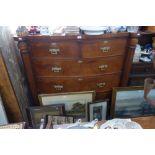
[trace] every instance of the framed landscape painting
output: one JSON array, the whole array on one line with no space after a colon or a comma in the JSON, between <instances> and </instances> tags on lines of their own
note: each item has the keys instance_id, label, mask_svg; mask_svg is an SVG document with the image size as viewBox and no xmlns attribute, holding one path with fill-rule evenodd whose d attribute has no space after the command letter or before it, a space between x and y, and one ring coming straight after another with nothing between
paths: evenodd
<instances>
[{"instance_id":1,"label":"framed landscape painting","mask_svg":"<svg viewBox=\"0 0 155 155\"><path fill-rule=\"evenodd\" d=\"M118 117L121 118L126 118L144 116L155 115L155 107L147 103L147 105L144 101L144 87L138 86L136 87L119 87L113 88L112 97L111 115L112 119L114 116L114 118ZM149 97L155 100L155 89L152 89L149 94Z\"/></svg>"}]
</instances>

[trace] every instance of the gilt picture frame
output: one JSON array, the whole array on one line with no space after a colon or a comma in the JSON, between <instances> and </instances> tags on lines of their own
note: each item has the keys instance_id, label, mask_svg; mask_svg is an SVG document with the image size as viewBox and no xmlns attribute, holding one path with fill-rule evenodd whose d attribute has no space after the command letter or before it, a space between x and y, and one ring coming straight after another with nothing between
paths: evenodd
<instances>
[{"instance_id":1,"label":"gilt picture frame","mask_svg":"<svg viewBox=\"0 0 155 155\"><path fill-rule=\"evenodd\" d=\"M149 104L144 104L144 87L140 86L133 86L129 87L117 87L113 88L112 95L112 103L110 111L110 114L111 118L130 118L135 117L146 116L155 115L155 107L154 107ZM155 89L152 89L149 94L149 97L155 100Z\"/></svg>"},{"instance_id":2,"label":"gilt picture frame","mask_svg":"<svg viewBox=\"0 0 155 155\"><path fill-rule=\"evenodd\" d=\"M0 125L0 129L25 129L26 125L26 122L21 122L17 123L13 123L2 125Z\"/></svg>"},{"instance_id":3,"label":"gilt picture frame","mask_svg":"<svg viewBox=\"0 0 155 155\"><path fill-rule=\"evenodd\" d=\"M63 103L65 104L65 114L66 116L70 116L74 117L74 121L79 120L77 119L82 119L83 123L84 122L88 121L88 104L89 102L93 102L95 97L95 91L85 91L83 92L71 92L65 93L47 94L41 94L37 97L39 97L40 104L44 106L47 105L49 105Z\"/></svg>"}]
</instances>

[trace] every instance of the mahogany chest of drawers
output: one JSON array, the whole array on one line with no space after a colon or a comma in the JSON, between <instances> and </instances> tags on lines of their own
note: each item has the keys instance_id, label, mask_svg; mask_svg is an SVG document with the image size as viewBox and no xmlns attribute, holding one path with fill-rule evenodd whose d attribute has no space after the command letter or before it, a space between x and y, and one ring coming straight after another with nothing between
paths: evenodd
<instances>
[{"instance_id":1,"label":"mahogany chest of drawers","mask_svg":"<svg viewBox=\"0 0 155 155\"><path fill-rule=\"evenodd\" d=\"M96 100L100 99L109 98L111 97L112 87L127 86L128 82L128 78L131 66L134 53L135 46L137 42L137 34L133 34L124 32L126 33L106 34L98 36L88 36L84 35L76 36L29 36L21 38L18 38L18 45L22 58L24 64L29 86L31 92L33 97L34 105L39 105L38 98L38 94L57 93L68 92L85 91L96 90Z\"/></svg>"}]
</instances>

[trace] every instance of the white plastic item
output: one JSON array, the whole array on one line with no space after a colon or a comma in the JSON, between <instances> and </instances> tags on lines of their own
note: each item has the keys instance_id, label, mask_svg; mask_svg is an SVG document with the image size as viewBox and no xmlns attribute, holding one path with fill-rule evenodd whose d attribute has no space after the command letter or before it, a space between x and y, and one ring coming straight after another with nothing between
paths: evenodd
<instances>
[{"instance_id":1,"label":"white plastic item","mask_svg":"<svg viewBox=\"0 0 155 155\"><path fill-rule=\"evenodd\" d=\"M138 44L137 44L135 49L135 53L133 58L133 62L139 62L139 58L141 57L141 46Z\"/></svg>"}]
</instances>

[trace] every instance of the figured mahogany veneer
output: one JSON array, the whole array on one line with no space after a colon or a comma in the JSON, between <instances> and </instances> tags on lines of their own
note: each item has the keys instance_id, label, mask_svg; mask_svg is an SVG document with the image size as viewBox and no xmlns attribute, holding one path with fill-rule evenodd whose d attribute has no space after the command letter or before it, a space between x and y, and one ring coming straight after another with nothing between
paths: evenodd
<instances>
[{"instance_id":1,"label":"figured mahogany veneer","mask_svg":"<svg viewBox=\"0 0 155 155\"><path fill-rule=\"evenodd\" d=\"M124 54L126 50L127 40L128 39L105 39L103 40L98 40L86 41L82 43L82 54L84 58L88 58L101 57L105 57L113 55L120 55Z\"/></svg>"},{"instance_id":2,"label":"figured mahogany veneer","mask_svg":"<svg viewBox=\"0 0 155 155\"><path fill-rule=\"evenodd\" d=\"M46 77L47 76L80 76L78 75L85 76L89 76L99 74L112 73L116 73L120 71L122 71L124 60L124 55L120 55L122 56L108 57L104 58L100 58L96 59L97 58L92 59L74 60L62 60L64 59L59 60L45 59L32 59L32 63L34 67L34 72L36 76Z\"/></svg>"},{"instance_id":3,"label":"figured mahogany veneer","mask_svg":"<svg viewBox=\"0 0 155 155\"><path fill-rule=\"evenodd\" d=\"M62 92L66 92L83 91L96 90L97 92L100 91L110 91L112 87L115 87L119 85L120 84L120 80L121 74L112 74L110 75L106 75L90 77L66 77L60 78L61 77L47 78L36 78L36 83L38 90L39 93L50 93L51 91L55 93Z\"/></svg>"},{"instance_id":4,"label":"figured mahogany veneer","mask_svg":"<svg viewBox=\"0 0 155 155\"><path fill-rule=\"evenodd\" d=\"M128 78L131 67L135 46L137 44L138 38L137 40L138 35L125 32L125 33L106 34L97 36L89 36L85 35L75 36L29 36L21 38L18 45L22 57L26 72L30 90L34 101L34 105L39 105L38 98L38 94L43 93L51 93L70 92L96 90L96 100L100 99L111 98L112 87L127 86L128 82Z\"/></svg>"},{"instance_id":5,"label":"figured mahogany veneer","mask_svg":"<svg viewBox=\"0 0 155 155\"><path fill-rule=\"evenodd\" d=\"M72 41L68 42L69 41L56 42L58 41L50 42L43 42L39 41L41 42L30 43L31 52L30 56L38 58L36 57L43 58L41 57L56 58L78 58L79 54L79 47L77 42L76 41Z\"/></svg>"}]
</instances>

